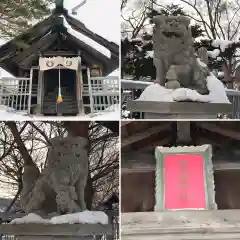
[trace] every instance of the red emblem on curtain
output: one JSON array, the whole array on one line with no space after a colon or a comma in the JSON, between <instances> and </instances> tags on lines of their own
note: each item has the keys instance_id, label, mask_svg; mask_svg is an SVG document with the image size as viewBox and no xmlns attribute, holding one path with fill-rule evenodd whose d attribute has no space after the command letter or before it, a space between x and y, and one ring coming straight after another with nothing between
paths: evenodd
<instances>
[{"instance_id":1,"label":"red emblem on curtain","mask_svg":"<svg viewBox=\"0 0 240 240\"><path fill-rule=\"evenodd\" d=\"M204 180L204 173L203 160L202 155L198 154L187 154L185 155L169 155L165 156L164 161L165 171L164 175L165 191L165 209L205 209L206 207L205 187Z\"/></svg>"}]
</instances>

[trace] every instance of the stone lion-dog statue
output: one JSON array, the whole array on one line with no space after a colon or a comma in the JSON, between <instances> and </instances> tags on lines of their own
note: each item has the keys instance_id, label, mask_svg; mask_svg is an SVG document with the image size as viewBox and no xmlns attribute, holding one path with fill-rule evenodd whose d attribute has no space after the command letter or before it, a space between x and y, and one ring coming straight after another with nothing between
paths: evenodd
<instances>
[{"instance_id":1,"label":"stone lion-dog statue","mask_svg":"<svg viewBox=\"0 0 240 240\"><path fill-rule=\"evenodd\" d=\"M197 57L194 51L193 42L190 26L190 19L184 16L170 16L158 15L153 18L153 23L155 24L153 32L153 44L154 56L153 60L156 68L156 83L158 83L162 86L167 86L168 79L167 79L169 69L175 72L176 79L175 80L178 86L177 88L181 87L188 88L195 90L200 94L208 94L209 92L207 86L206 77L210 74L209 70L205 67L201 66L197 60Z\"/></svg>"},{"instance_id":2,"label":"stone lion-dog statue","mask_svg":"<svg viewBox=\"0 0 240 240\"><path fill-rule=\"evenodd\" d=\"M87 139L80 137L68 137L62 139L58 138L54 138L49 141L53 144L52 145L49 150L46 162L46 166L38 177L36 173L36 166L24 166L23 181L23 188L20 197L20 202L23 209L26 213L35 213L41 216L59 215L64 214L79 212L86 210L86 207L84 199L84 191L87 180L88 172L88 155L86 147L87 145Z\"/></svg>"}]
</instances>

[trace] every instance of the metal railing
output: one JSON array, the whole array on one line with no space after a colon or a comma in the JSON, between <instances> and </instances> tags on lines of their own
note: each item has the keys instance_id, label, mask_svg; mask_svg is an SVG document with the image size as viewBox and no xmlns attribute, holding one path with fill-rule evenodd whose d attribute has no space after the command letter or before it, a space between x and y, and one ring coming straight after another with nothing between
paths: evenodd
<instances>
[{"instance_id":1,"label":"metal railing","mask_svg":"<svg viewBox=\"0 0 240 240\"><path fill-rule=\"evenodd\" d=\"M121 80L121 94L122 114L122 118L126 118L143 119L144 117L144 113L142 112L133 112L129 111L126 107L126 104L128 100L134 100L138 98L147 86L148 86L153 83L151 82L136 81L130 80ZM230 102L232 103L232 113L225 116L224 117L232 119L240 119L240 91L236 90L229 89L225 89Z\"/></svg>"},{"instance_id":2,"label":"metal railing","mask_svg":"<svg viewBox=\"0 0 240 240\"><path fill-rule=\"evenodd\" d=\"M119 240L119 214L118 210L107 210L106 213L107 214L109 218L109 222L112 226L112 235L105 234L99 235L95 235L93 234L96 240ZM7 216L2 213L0 215L1 221L0 223L2 224L6 224L10 222L12 220L16 218L20 218L24 216L26 215L23 213L16 214L18 213L11 214L11 213L7 215ZM0 240L17 240L17 238L15 236L11 235L4 235L0 233Z\"/></svg>"},{"instance_id":3,"label":"metal railing","mask_svg":"<svg viewBox=\"0 0 240 240\"><path fill-rule=\"evenodd\" d=\"M88 79L88 84L83 84L83 91L82 93L83 97L89 97L89 103L85 103L84 106L90 108L92 114L93 113L104 111L112 111L117 110L117 105L119 105L120 94L119 89L119 78L116 76L109 76L105 77L92 77ZM30 78L0 78L0 105L5 105L11 110L25 112L29 114L31 110L32 106L31 99L32 96L37 97L37 85L32 85L32 81L30 76Z\"/></svg>"}]
</instances>

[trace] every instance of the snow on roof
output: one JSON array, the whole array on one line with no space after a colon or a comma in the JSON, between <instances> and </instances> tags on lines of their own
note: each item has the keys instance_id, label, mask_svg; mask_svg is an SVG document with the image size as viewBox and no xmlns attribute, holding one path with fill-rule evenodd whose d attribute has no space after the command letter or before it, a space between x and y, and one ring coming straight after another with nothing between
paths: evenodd
<instances>
[{"instance_id":1,"label":"snow on roof","mask_svg":"<svg viewBox=\"0 0 240 240\"><path fill-rule=\"evenodd\" d=\"M227 47L228 48L230 44L234 43L233 42L229 40L217 39L215 39L214 41L213 39L212 46L217 48L218 47L220 48L223 53Z\"/></svg>"},{"instance_id":2,"label":"snow on roof","mask_svg":"<svg viewBox=\"0 0 240 240\"><path fill-rule=\"evenodd\" d=\"M111 54L110 50L109 50L103 46L96 42L90 38L75 30L69 25L67 21L63 15L59 16L63 18L63 22L64 26L67 28L68 33L74 37L76 37L80 40L84 42L86 44L95 49L99 52L111 59Z\"/></svg>"}]
</instances>

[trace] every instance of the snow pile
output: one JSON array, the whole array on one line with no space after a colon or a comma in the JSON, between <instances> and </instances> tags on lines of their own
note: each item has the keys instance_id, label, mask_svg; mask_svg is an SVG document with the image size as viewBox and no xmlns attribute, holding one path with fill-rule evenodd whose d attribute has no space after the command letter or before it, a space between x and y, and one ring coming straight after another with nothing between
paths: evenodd
<instances>
[{"instance_id":1,"label":"snow pile","mask_svg":"<svg viewBox=\"0 0 240 240\"><path fill-rule=\"evenodd\" d=\"M64 25L67 29L68 33L74 37L75 37L82 41L86 44L95 49L99 52L106 56L106 57L111 58L111 53L108 49L96 42L90 38L75 30L70 26L64 16L60 16L64 19L63 20Z\"/></svg>"},{"instance_id":2,"label":"snow pile","mask_svg":"<svg viewBox=\"0 0 240 240\"><path fill-rule=\"evenodd\" d=\"M0 105L0 120L6 120L11 121L16 120L27 121L31 120L31 121L35 120L36 121L42 120L43 121L53 121L62 120L62 116L45 116L29 115L25 112L16 111L16 110L3 105ZM120 118L120 108L119 104L115 104L105 109L104 111L93 114L91 113L87 115L69 116L64 116L64 119L69 121L74 120L103 120L119 120Z\"/></svg>"},{"instance_id":3,"label":"snow pile","mask_svg":"<svg viewBox=\"0 0 240 240\"><path fill-rule=\"evenodd\" d=\"M104 110L104 111L97 113L97 115L91 118L93 121L98 120L119 120L120 118L120 106L119 104L115 104L113 105L112 105Z\"/></svg>"},{"instance_id":4,"label":"snow pile","mask_svg":"<svg viewBox=\"0 0 240 240\"><path fill-rule=\"evenodd\" d=\"M77 213L63 215L54 217L50 220L51 225L52 224L62 224L66 223L73 224L77 223L88 224L101 224L105 225L108 224L108 217L104 212L100 211L85 211Z\"/></svg>"},{"instance_id":5,"label":"snow pile","mask_svg":"<svg viewBox=\"0 0 240 240\"><path fill-rule=\"evenodd\" d=\"M207 80L207 86L209 90L209 94L207 95L202 95L197 92L197 91L185 88L181 88L173 90L174 89L166 89L165 87L161 86L158 84L152 84L148 86L137 100L144 101L154 101L163 102L186 101L204 102L215 103L230 103L225 90L223 83L219 80L211 73L211 75L207 77L206 82Z\"/></svg>"},{"instance_id":6,"label":"snow pile","mask_svg":"<svg viewBox=\"0 0 240 240\"><path fill-rule=\"evenodd\" d=\"M146 51L146 58L153 58L154 51Z\"/></svg>"},{"instance_id":7,"label":"snow pile","mask_svg":"<svg viewBox=\"0 0 240 240\"><path fill-rule=\"evenodd\" d=\"M29 120L29 117L25 115L28 113L24 112L20 112L15 110L15 109L8 107L4 105L0 105L0 119L5 120Z\"/></svg>"},{"instance_id":8,"label":"snow pile","mask_svg":"<svg viewBox=\"0 0 240 240\"><path fill-rule=\"evenodd\" d=\"M213 40L212 45L213 47L220 48L223 53L227 47L228 49L229 45L230 45L234 42L227 40L215 39L217 40Z\"/></svg>"},{"instance_id":9,"label":"snow pile","mask_svg":"<svg viewBox=\"0 0 240 240\"><path fill-rule=\"evenodd\" d=\"M212 51L207 51L209 57L214 58L218 57L220 53L220 50L219 49L215 49Z\"/></svg>"},{"instance_id":10,"label":"snow pile","mask_svg":"<svg viewBox=\"0 0 240 240\"><path fill-rule=\"evenodd\" d=\"M21 218L17 218L11 221L10 224L21 224L34 223L55 224L62 224L66 223L73 224L77 223L86 224L101 224L105 225L108 224L108 217L104 212L100 211L82 211L84 212L80 212L71 214L67 214L53 217L50 219L44 219L40 216L36 214L32 213L29 214Z\"/></svg>"},{"instance_id":11,"label":"snow pile","mask_svg":"<svg viewBox=\"0 0 240 240\"><path fill-rule=\"evenodd\" d=\"M40 216L36 214L32 213L29 214L21 218L17 218L11 221L10 224L20 224L35 223L49 223L49 220L48 219L44 219Z\"/></svg>"}]
</instances>

